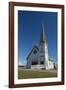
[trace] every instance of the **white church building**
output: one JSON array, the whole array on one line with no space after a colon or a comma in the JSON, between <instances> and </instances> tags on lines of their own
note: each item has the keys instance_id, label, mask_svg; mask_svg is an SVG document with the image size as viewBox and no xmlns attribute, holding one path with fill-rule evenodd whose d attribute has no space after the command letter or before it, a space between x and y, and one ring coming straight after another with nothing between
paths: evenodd
<instances>
[{"instance_id":1,"label":"white church building","mask_svg":"<svg viewBox=\"0 0 66 90\"><path fill-rule=\"evenodd\" d=\"M50 57L49 59L48 50L48 44L45 36L44 27L42 23L41 27L40 38L38 46L34 46L30 52L27 57L27 61L26 68L31 69L46 69L44 70L50 69L54 69L54 64L52 59Z\"/></svg>"}]
</instances>

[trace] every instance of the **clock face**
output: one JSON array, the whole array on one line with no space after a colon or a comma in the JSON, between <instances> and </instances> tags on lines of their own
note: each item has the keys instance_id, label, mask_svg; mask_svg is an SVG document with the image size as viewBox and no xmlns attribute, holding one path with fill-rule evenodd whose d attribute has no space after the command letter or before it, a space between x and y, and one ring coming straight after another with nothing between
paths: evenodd
<instances>
[{"instance_id":1,"label":"clock face","mask_svg":"<svg viewBox=\"0 0 66 90\"><path fill-rule=\"evenodd\" d=\"M37 50L34 50L33 53L36 54L37 54Z\"/></svg>"}]
</instances>

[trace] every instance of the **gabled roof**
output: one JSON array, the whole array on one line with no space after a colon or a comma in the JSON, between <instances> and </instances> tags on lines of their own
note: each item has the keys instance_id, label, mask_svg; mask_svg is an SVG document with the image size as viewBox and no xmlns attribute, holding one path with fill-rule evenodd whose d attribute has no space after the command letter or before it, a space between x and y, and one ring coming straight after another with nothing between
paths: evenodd
<instances>
[{"instance_id":1,"label":"gabled roof","mask_svg":"<svg viewBox=\"0 0 66 90\"><path fill-rule=\"evenodd\" d=\"M39 52L39 50L38 46L34 46L29 54L28 53L27 60L29 58L31 54L35 47Z\"/></svg>"}]
</instances>

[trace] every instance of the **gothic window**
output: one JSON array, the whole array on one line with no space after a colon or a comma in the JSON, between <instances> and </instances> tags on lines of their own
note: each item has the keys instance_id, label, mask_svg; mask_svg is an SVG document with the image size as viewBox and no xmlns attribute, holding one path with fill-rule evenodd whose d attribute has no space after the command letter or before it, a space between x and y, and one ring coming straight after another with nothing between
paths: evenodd
<instances>
[{"instance_id":1,"label":"gothic window","mask_svg":"<svg viewBox=\"0 0 66 90\"><path fill-rule=\"evenodd\" d=\"M37 52L37 50L34 50L33 53L36 54Z\"/></svg>"}]
</instances>

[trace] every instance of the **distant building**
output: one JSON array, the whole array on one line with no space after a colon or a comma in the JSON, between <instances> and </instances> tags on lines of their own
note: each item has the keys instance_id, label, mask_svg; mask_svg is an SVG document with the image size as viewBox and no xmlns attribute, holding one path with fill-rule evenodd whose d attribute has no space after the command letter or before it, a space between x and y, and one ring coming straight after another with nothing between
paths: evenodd
<instances>
[{"instance_id":1,"label":"distant building","mask_svg":"<svg viewBox=\"0 0 66 90\"><path fill-rule=\"evenodd\" d=\"M54 69L54 64L52 60L48 57L48 46L47 41L45 36L44 27L42 23L41 27L40 38L38 46L34 46L30 53L29 53L27 57L27 61L26 68L37 69L47 69L45 70L50 69Z\"/></svg>"},{"instance_id":2,"label":"distant building","mask_svg":"<svg viewBox=\"0 0 66 90\"><path fill-rule=\"evenodd\" d=\"M25 69L27 67L24 65L18 65L18 68L21 69Z\"/></svg>"}]
</instances>

